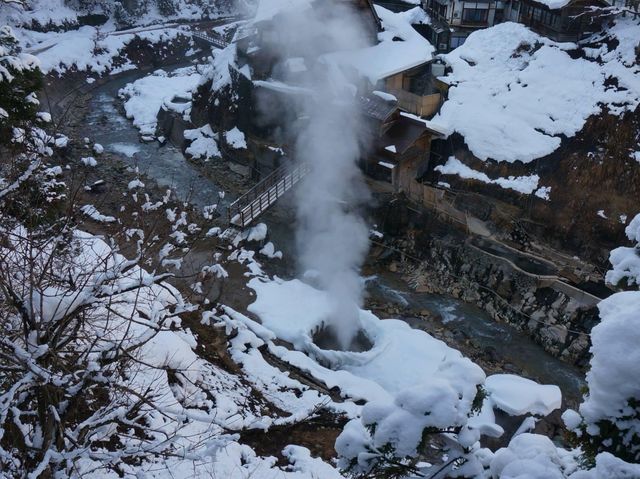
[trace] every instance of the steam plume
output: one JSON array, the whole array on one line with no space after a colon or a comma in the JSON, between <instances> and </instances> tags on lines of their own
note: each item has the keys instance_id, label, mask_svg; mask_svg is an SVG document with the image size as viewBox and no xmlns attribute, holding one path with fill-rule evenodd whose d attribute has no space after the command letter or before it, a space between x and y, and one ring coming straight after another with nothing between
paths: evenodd
<instances>
[{"instance_id":1,"label":"steam plume","mask_svg":"<svg viewBox=\"0 0 640 479\"><path fill-rule=\"evenodd\" d=\"M295 154L297 160L308 162L311 171L296 191L298 228L296 236L300 268L317 272L319 286L328 292L332 302L333 312L327 320L327 326L335 333L342 348L348 348L359 328L359 308L362 304L362 284L358 271L368 250L368 228L358 212L359 206L369 197L356 161L361 157L361 143L365 132L357 104L356 87L336 66L322 60L322 53L357 48L367 44L367 36L358 18L340 2L324 1L321 5L297 15L290 16L286 26L285 44L289 57L294 48L295 55L306 59L308 70L302 81L304 87L314 92L296 104L298 116L304 119L296 131Z\"/></svg>"}]
</instances>

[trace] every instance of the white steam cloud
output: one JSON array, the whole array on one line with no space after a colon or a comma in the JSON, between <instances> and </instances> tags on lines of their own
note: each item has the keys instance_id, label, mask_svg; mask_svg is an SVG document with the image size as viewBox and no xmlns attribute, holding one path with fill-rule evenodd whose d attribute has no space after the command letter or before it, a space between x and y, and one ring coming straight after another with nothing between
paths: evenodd
<instances>
[{"instance_id":1,"label":"white steam cloud","mask_svg":"<svg viewBox=\"0 0 640 479\"><path fill-rule=\"evenodd\" d=\"M334 333L343 349L348 348L360 328L358 308L362 305L363 288L359 271L368 249L368 229L358 211L369 196L356 162L361 156L363 139L366 132L358 105L356 86L336 66L322 60L322 53L359 48L367 44L367 35L362 25L362 19L342 3L324 0L316 3L313 8L299 13L287 15L285 25L278 25L287 32L282 36L283 58L292 56L304 58L308 69L305 74L284 79L312 91L312 95L305 95L296 102L296 113L300 120L295 132L295 159L309 164L310 171L297 189L297 242L300 268L316 273L318 285L329 293L333 309L325 324Z\"/></svg>"}]
</instances>

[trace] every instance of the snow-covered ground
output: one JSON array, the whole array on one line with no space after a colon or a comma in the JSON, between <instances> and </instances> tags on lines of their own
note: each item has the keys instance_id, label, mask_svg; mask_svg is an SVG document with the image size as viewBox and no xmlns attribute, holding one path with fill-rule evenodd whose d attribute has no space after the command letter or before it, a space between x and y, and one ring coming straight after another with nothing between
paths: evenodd
<instances>
[{"instance_id":1,"label":"snow-covered ground","mask_svg":"<svg viewBox=\"0 0 640 479\"><path fill-rule=\"evenodd\" d=\"M368 454L355 444L378 441L380 446L392 438L401 452L409 454L418 444L422 429L429 426L446 427L457 425L464 427L457 440L468 448L483 434L498 436L504 431L494 422L493 407L518 415L546 415L560 406L561 394L557 386L543 386L517 376L507 375L486 377L482 369L457 351L422 331L413 329L403 322L396 320L381 320L368 311L361 310L359 314L360 326L373 345L371 349L363 352L336 351L320 349L312 340L313 333L324 324L332 310L327 293L299 280L284 281L259 274L248 283L256 293L256 300L248 309L260 318L261 325L242 316L243 325L268 345L271 353L313 376L329 388L338 387L346 401L365 400L367 404L364 409L353 406L347 411L352 419L336 445L342 456ZM484 385L489 394L481 414L468 420L479 387ZM362 421L374 421L378 424L376 436L370 439ZM276 337L294 345L295 351L273 344ZM417 412L422 408L434 413L426 423Z\"/></svg>"},{"instance_id":2,"label":"snow-covered ground","mask_svg":"<svg viewBox=\"0 0 640 479\"><path fill-rule=\"evenodd\" d=\"M536 34L522 25L508 22L472 33L463 45L443 57L454 71L442 79L450 85L449 97L435 121L462 135L469 148L478 158L509 162L521 161L526 163L554 152L560 145L563 136L571 137L581 130L589 116L597 114L607 108L614 114L635 109L640 103L640 67L635 60L635 48L640 37L640 25L631 18L618 18L608 33L619 42L610 52L605 42L600 49L586 51L590 58L572 58L567 51L577 48L572 44L559 44ZM605 80L611 77L617 79L619 87L605 85Z\"/></svg>"},{"instance_id":3,"label":"snow-covered ground","mask_svg":"<svg viewBox=\"0 0 640 479\"><path fill-rule=\"evenodd\" d=\"M93 73L100 75L108 72L115 73L136 68L129 60L121 58L128 44L137 39L147 40L152 43L166 42L186 33L181 27L165 28L127 33L115 33L115 26L111 24L101 28L86 26L73 30L61 32L48 32L44 33L25 29L15 29L16 33L26 52L34 54L40 59L42 70L45 74L55 72L61 74L71 69ZM114 63L117 59L120 65L114 69Z\"/></svg>"},{"instance_id":4,"label":"snow-covered ground","mask_svg":"<svg viewBox=\"0 0 640 479\"><path fill-rule=\"evenodd\" d=\"M511 189L524 194L530 194L535 193L537 196L542 188L538 189L539 176L535 175L515 177L514 176L506 177L501 177L493 179L484 173L473 169L469 167L456 158L451 156L444 165L435 166L435 170L440 172L445 175L456 175L464 179L472 179L480 181L487 184L494 184L506 189Z\"/></svg>"},{"instance_id":5,"label":"snow-covered ground","mask_svg":"<svg viewBox=\"0 0 640 479\"><path fill-rule=\"evenodd\" d=\"M216 5L203 1L176 0L172 2L175 8L175 14L161 14L153 2L147 2L144 13L133 19L133 26L124 30L116 23L114 2L94 2L84 8L72 8L63 0L28 0L28 9L11 2L0 3L0 24L11 26L25 51L39 56L42 72L62 74L69 70L85 71L99 75L124 71L135 68L132 62L123 56L125 48L135 39L146 40L153 44L174 40L181 35L188 35L186 27L179 26L176 21L200 21L222 17L229 14L225 5ZM89 13L106 15L108 19L104 24L97 27L80 25L80 17Z\"/></svg>"},{"instance_id":6,"label":"snow-covered ground","mask_svg":"<svg viewBox=\"0 0 640 479\"><path fill-rule=\"evenodd\" d=\"M158 70L125 86L120 90L119 95L124 101L124 107L128 118L132 119L134 124L140 131L141 135L151 137L155 136L157 124L157 116L161 108L181 113L187 121L191 110L191 97L201 80L201 75L196 67L187 67L178 69L168 73L163 70Z\"/></svg>"}]
</instances>

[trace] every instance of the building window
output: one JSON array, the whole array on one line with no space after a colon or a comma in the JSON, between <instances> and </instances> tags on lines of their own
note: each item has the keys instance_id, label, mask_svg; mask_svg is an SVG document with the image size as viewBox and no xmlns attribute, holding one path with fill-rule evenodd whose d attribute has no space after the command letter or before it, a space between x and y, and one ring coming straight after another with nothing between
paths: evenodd
<instances>
[{"instance_id":1,"label":"building window","mask_svg":"<svg viewBox=\"0 0 640 479\"><path fill-rule=\"evenodd\" d=\"M446 18L447 6L446 4L442 4L434 0L431 0L430 5L430 9L433 15L440 18Z\"/></svg>"},{"instance_id":2,"label":"building window","mask_svg":"<svg viewBox=\"0 0 640 479\"><path fill-rule=\"evenodd\" d=\"M488 9L470 9L464 8L462 18L464 23L470 23L477 24L486 23L488 18Z\"/></svg>"},{"instance_id":3,"label":"building window","mask_svg":"<svg viewBox=\"0 0 640 479\"><path fill-rule=\"evenodd\" d=\"M466 38L467 37L453 36L451 38L450 45L450 49L454 49L460 46L465 42Z\"/></svg>"}]
</instances>

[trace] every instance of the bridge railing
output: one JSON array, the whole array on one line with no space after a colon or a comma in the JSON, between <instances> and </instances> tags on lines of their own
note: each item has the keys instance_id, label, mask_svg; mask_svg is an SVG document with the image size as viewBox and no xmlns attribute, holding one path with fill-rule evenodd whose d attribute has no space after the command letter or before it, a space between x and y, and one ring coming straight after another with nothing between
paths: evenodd
<instances>
[{"instance_id":1,"label":"bridge railing","mask_svg":"<svg viewBox=\"0 0 640 479\"><path fill-rule=\"evenodd\" d=\"M244 228L250 224L267 209L276 202L276 200L293 187L308 172L308 165L304 163L292 165L284 165L275 170L253 187L246 193L231 204L228 209L229 223Z\"/></svg>"},{"instance_id":2,"label":"bridge railing","mask_svg":"<svg viewBox=\"0 0 640 479\"><path fill-rule=\"evenodd\" d=\"M190 32L195 37L205 41L221 49L226 48L229 44L222 36L213 32L209 34L197 31Z\"/></svg>"}]
</instances>

